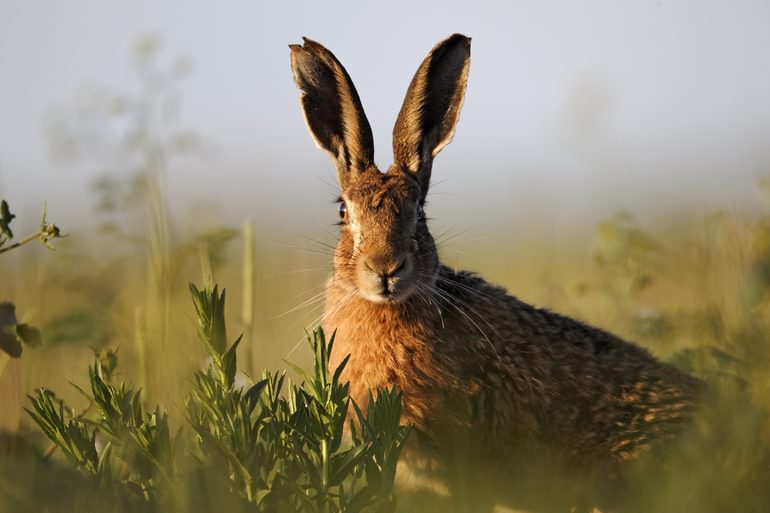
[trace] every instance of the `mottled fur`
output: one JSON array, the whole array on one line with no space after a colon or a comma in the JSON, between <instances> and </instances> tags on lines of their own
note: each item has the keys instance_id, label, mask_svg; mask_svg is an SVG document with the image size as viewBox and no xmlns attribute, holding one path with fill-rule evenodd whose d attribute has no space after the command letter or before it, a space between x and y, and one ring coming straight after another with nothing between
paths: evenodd
<instances>
[{"instance_id":1,"label":"mottled fur","mask_svg":"<svg viewBox=\"0 0 770 513\"><path fill-rule=\"evenodd\" d=\"M325 328L337 334L330 365L335 368L347 354L351 356L343 377L350 380L352 398L363 406L370 390L395 384L403 393L404 421L416 426L412 451L441 463L460 441L481 461L502 462L500 468L525 461L552 461L564 466L593 464L612 467L643 452L655 441L671 437L692 414L700 382L653 357L647 351L602 330L525 303L471 273L453 270L441 264L422 212L434 156L448 143L454 132L463 99L470 60L470 39L456 34L436 46L421 65L410 86L394 131L395 163L383 174L374 165L369 126L352 83L333 54L315 42L292 46L292 63L309 127L317 143L334 156L341 185L341 198L347 207L334 260L333 274L327 283ZM327 63L334 69L318 71L318 63Z\"/></svg>"}]
</instances>

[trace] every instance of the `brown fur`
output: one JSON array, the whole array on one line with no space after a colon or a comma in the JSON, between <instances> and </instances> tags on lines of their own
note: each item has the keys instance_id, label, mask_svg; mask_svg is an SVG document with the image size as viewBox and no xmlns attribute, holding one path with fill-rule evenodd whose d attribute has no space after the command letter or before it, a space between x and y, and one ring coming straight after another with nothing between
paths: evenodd
<instances>
[{"instance_id":1,"label":"brown fur","mask_svg":"<svg viewBox=\"0 0 770 513\"><path fill-rule=\"evenodd\" d=\"M348 106L339 116L325 119L306 109L310 129L335 134L337 147L324 149L347 158L337 160L346 212L334 260L334 272L327 284L325 328L337 334L330 366L334 368L349 354L350 359L343 376L350 381L352 399L363 406L371 389L396 385L403 393L404 421L414 425L416 433L412 451L443 461L458 440L471 444L469 451L483 461L506 462L499 467L536 459L570 465L614 465L644 452L653 442L673 436L692 415L700 382L653 357L649 352L600 329L525 303L473 274L442 266L422 212L434 155L451 140L462 104L470 59L470 40L457 34L437 45L424 61L411 84L394 131L395 164L384 175L372 165L363 170L338 163L370 161L374 148L364 147L364 158L357 158L363 143L357 133L370 130L362 109L348 124L350 105L360 105L352 83L343 88L330 85L325 89L335 93L326 100ZM324 88L318 76L303 76L302 57L313 52L329 53L315 42L309 47L292 46L295 78L304 98ZM343 98L352 89L355 101ZM340 65L333 57L324 60Z\"/></svg>"}]
</instances>

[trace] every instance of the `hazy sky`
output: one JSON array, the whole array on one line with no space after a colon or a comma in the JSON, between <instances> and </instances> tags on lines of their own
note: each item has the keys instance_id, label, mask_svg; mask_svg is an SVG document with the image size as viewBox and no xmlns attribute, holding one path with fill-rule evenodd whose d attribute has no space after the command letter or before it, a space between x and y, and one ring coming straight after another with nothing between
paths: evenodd
<instances>
[{"instance_id":1,"label":"hazy sky","mask_svg":"<svg viewBox=\"0 0 770 513\"><path fill-rule=\"evenodd\" d=\"M162 58L188 55L195 69L184 85L183 125L199 133L207 148L200 157L173 164L169 172L169 191L179 209L203 197L221 206L228 220L263 215L269 207L281 217L301 223L308 210L328 209L334 170L328 158L314 147L304 127L290 73L287 45L306 35L328 46L347 68L357 86L375 134L377 162L384 168L390 163L390 131L411 75L432 45L453 31L473 37L471 74L465 106L454 142L438 158L434 170L436 209L470 217L482 211L505 221L549 216L566 220L579 216L600 217L621 206L674 208L678 203L738 205L751 196L752 176L770 172L770 5L769 1L564 1L306 2L235 2L56 0L0 0L0 195L10 198L21 212L36 212L43 199L70 222L90 209L87 184L97 169L85 161L66 166L49 159L42 127L43 114L55 107L72 105L83 87L98 86L119 92L136 90L130 50L138 37L151 31L163 38Z\"/></svg>"}]
</instances>

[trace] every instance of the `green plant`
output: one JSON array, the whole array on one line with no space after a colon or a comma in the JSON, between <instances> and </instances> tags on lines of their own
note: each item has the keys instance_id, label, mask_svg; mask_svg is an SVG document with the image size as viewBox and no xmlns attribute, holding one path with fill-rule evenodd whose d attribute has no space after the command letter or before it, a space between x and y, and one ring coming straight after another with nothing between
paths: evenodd
<instances>
[{"instance_id":1,"label":"green plant","mask_svg":"<svg viewBox=\"0 0 770 513\"><path fill-rule=\"evenodd\" d=\"M198 336L212 360L206 369L195 372L191 391L184 403L188 426L172 430L168 415L157 406L148 413L142 405L141 392L125 384L110 384L116 363L115 353L101 354L89 369L89 391L79 389L90 403L84 412L77 414L50 390L40 390L32 397L28 413L69 462L100 490L120 499L116 504L129 504L138 500L148 509L179 506L180 490L192 490L200 475L220 483L244 507L273 512L392 511L396 507L393 492L397 461L410 429L400 425L401 395L395 389L374 391L364 412L348 395L348 384L339 381L345 362L333 372L327 367L335 336L327 342L321 329L308 336L315 360L312 374L295 367L303 382L291 385L284 373L264 372L261 380L241 385L237 373L237 348L241 338L228 345L225 321L225 292L215 287L201 290L191 284L190 289L197 316ZM343 435L348 422L351 436Z\"/></svg>"},{"instance_id":2,"label":"green plant","mask_svg":"<svg viewBox=\"0 0 770 513\"><path fill-rule=\"evenodd\" d=\"M46 207L44 203L41 224L38 231L23 238L16 242L9 244L14 237L10 224L16 216L10 212L9 205L5 199L0 202L0 254L20 247L32 241L37 240L50 250L56 249L49 243L53 239L67 236L62 234L60 229L56 224L47 222Z\"/></svg>"},{"instance_id":3,"label":"green plant","mask_svg":"<svg viewBox=\"0 0 770 513\"><path fill-rule=\"evenodd\" d=\"M141 392L123 384L115 386L108 382L117 362L114 351L98 355L93 365L89 367L90 393L76 387L89 401L89 407L78 415L50 390L42 389L30 397L31 407L26 410L47 436L66 456L70 463L87 476L92 477L101 485L109 488L121 483L125 491L134 493L146 500L154 499L158 486L169 482L174 477L181 433L171 434L167 414L157 407L151 412L145 413L141 400ZM91 411L95 412L93 419L85 416Z\"/></svg>"},{"instance_id":4,"label":"green plant","mask_svg":"<svg viewBox=\"0 0 770 513\"><path fill-rule=\"evenodd\" d=\"M14 304L8 303L0 303L0 376L11 357L16 359L22 355L22 345L37 346L40 342L40 332L35 328L26 324L21 324L17 323Z\"/></svg>"},{"instance_id":5,"label":"green plant","mask_svg":"<svg viewBox=\"0 0 770 513\"><path fill-rule=\"evenodd\" d=\"M10 358L17 358L21 356L23 343L33 346L40 344L40 331L27 324L17 323L15 307L12 303L0 302L0 375L1 375ZM40 229L35 233L23 238L17 242L11 243L14 235L10 225L16 216L12 213L6 200L0 200L0 254L20 247L34 240L38 240L46 247L53 250L55 248L49 243L52 239L67 236L61 234L59 227L52 223L48 223L46 217L46 206L44 205Z\"/></svg>"},{"instance_id":6,"label":"green plant","mask_svg":"<svg viewBox=\"0 0 770 513\"><path fill-rule=\"evenodd\" d=\"M283 397L285 375L265 372L262 379L246 388L235 386L236 352L240 337L227 349L223 314L225 293L218 294L217 288L201 291L191 286L199 322L199 335L213 361L206 371L196 372L193 392L187 402L189 420L198 438L197 452L199 460L215 468L227 470L233 489L250 501L269 511L361 511L369 507L379 511L390 510L394 504L392 492L397 459L410 429L400 426L400 395L394 390L381 390L369 403L366 416L355 404L356 420L351 422L353 436L349 443L344 442L343 433L351 401L348 394L348 384L339 380L346 361L331 374L328 367L329 355L333 347L334 336L326 343L323 331L319 328L308 338L314 353L314 371L311 375L295 367L303 380L302 385L289 385Z\"/></svg>"}]
</instances>

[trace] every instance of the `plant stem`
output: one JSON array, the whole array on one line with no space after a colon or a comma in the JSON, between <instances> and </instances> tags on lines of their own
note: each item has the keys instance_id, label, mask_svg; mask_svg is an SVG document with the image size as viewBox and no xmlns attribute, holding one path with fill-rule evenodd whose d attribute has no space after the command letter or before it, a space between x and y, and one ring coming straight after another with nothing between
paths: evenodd
<instances>
[{"instance_id":1,"label":"plant stem","mask_svg":"<svg viewBox=\"0 0 770 513\"><path fill-rule=\"evenodd\" d=\"M326 512L328 507L327 502L329 471L329 465L330 453L328 440L325 438L321 440L321 461L322 465L321 476L321 489L319 495L319 506L321 507L321 511Z\"/></svg>"},{"instance_id":2,"label":"plant stem","mask_svg":"<svg viewBox=\"0 0 770 513\"><path fill-rule=\"evenodd\" d=\"M39 231L26 237L21 240L6 247L0 249L0 254L22 246L38 238L44 233L42 229Z\"/></svg>"},{"instance_id":3,"label":"plant stem","mask_svg":"<svg viewBox=\"0 0 770 513\"><path fill-rule=\"evenodd\" d=\"M254 289L255 267L254 262L255 248L254 225L250 220L246 220L243 224L244 250L243 254L242 297L242 322L245 335L247 353L247 369L251 375L255 375L256 369L256 364L254 356L253 337L254 315Z\"/></svg>"},{"instance_id":4,"label":"plant stem","mask_svg":"<svg viewBox=\"0 0 770 513\"><path fill-rule=\"evenodd\" d=\"M0 377L2 377L3 372L8 362L10 361L11 357L6 353L2 351L0 351Z\"/></svg>"},{"instance_id":5,"label":"plant stem","mask_svg":"<svg viewBox=\"0 0 770 513\"><path fill-rule=\"evenodd\" d=\"M139 374L139 384L140 388L145 389L147 388L147 376L148 372L147 365L147 343L145 329L145 323L141 307L135 307L135 321L134 338L137 353Z\"/></svg>"}]
</instances>

